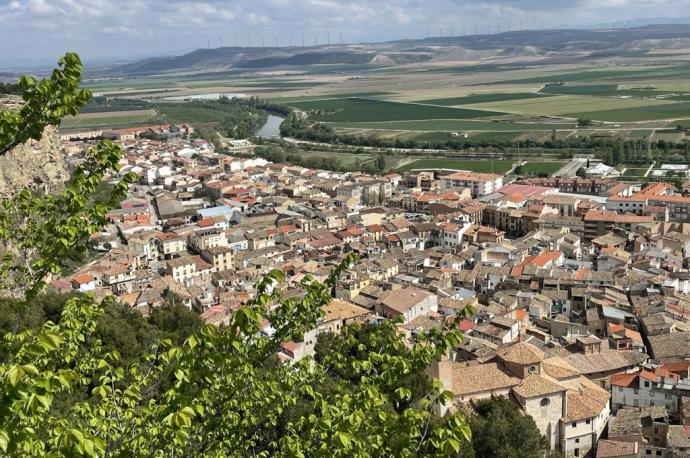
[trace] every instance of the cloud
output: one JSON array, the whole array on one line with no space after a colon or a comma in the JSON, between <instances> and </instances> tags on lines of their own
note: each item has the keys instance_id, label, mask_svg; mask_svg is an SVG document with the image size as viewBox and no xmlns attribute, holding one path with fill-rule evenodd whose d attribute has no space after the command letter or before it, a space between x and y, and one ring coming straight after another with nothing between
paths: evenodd
<instances>
[{"instance_id":1,"label":"cloud","mask_svg":"<svg viewBox=\"0 0 690 458\"><path fill-rule=\"evenodd\" d=\"M215 47L224 39L224 45L233 44L236 36L239 44L279 41L280 45L300 42L303 35L310 44L316 34L318 42L325 42L327 34L353 42L423 37L432 31L480 31L516 28L522 23L525 29L543 23L548 26L589 24L657 16L663 11L670 15L689 11L690 0L304 0L300 1L288 0L0 0L0 41L4 45L0 55L0 68L4 57L55 57L72 48L89 58L181 52L207 46L209 39Z\"/></svg>"}]
</instances>

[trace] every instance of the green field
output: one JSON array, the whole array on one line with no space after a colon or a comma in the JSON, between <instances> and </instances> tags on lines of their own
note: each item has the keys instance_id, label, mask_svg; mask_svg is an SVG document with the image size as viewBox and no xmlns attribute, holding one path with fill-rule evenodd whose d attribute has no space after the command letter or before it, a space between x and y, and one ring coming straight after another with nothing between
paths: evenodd
<instances>
[{"instance_id":1,"label":"green field","mask_svg":"<svg viewBox=\"0 0 690 458\"><path fill-rule=\"evenodd\" d=\"M454 132L475 131L513 131L517 132L532 131L550 131L554 129L570 129L574 128L575 123L539 123L478 121L466 120L438 119L436 120L429 120L374 122L339 122L329 123L332 127L370 129L394 130L433 131L450 131Z\"/></svg>"},{"instance_id":2,"label":"green field","mask_svg":"<svg viewBox=\"0 0 690 458\"><path fill-rule=\"evenodd\" d=\"M448 106L462 105L480 103L514 100L519 100L535 98L543 98L546 96L535 93L527 92L521 93L498 93L476 94L460 97L433 99L416 101L416 103L422 103L435 105Z\"/></svg>"},{"instance_id":3,"label":"green field","mask_svg":"<svg viewBox=\"0 0 690 458\"><path fill-rule=\"evenodd\" d=\"M522 173L526 175L537 175L541 173L545 173L549 175L553 174L559 170L568 163L566 162L535 162L529 161L524 165L522 167Z\"/></svg>"},{"instance_id":4,"label":"green field","mask_svg":"<svg viewBox=\"0 0 690 458\"><path fill-rule=\"evenodd\" d=\"M488 173L492 172L492 161L488 160L473 160L445 158L443 159L423 159L417 160L399 168L398 171L407 171L415 169L437 168L441 168L461 170L465 170L483 173ZM495 160L493 163L493 172L499 174L504 174L512 168L514 162L510 160Z\"/></svg>"},{"instance_id":5,"label":"green field","mask_svg":"<svg viewBox=\"0 0 690 458\"><path fill-rule=\"evenodd\" d=\"M90 113L82 114L72 117L65 117L59 127L64 129L100 127L116 127L148 122L152 122L160 117L152 110L129 110L131 111L100 113Z\"/></svg>"},{"instance_id":6,"label":"green field","mask_svg":"<svg viewBox=\"0 0 690 458\"><path fill-rule=\"evenodd\" d=\"M575 112L568 114L564 116L589 118L595 120L613 122L626 122L647 121L673 119L690 118L690 102L682 102L659 105L642 106L626 109L616 109L586 112Z\"/></svg>"},{"instance_id":7,"label":"green field","mask_svg":"<svg viewBox=\"0 0 690 458\"><path fill-rule=\"evenodd\" d=\"M472 135L471 135L469 139L476 142L486 141L490 141L505 142L514 140L521 135L521 132L507 131L497 131L495 132L484 132Z\"/></svg>"},{"instance_id":8,"label":"green field","mask_svg":"<svg viewBox=\"0 0 690 458\"><path fill-rule=\"evenodd\" d=\"M416 120L447 119L467 119L501 115L502 113L491 111L471 110L409 103L405 103L358 98L345 98L341 99L329 99L301 102L293 102L289 105L304 111L316 111L320 113L309 117L318 121L343 122L370 122Z\"/></svg>"},{"instance_id":9,"label":"green field","mask_svg":"<svg viewBox=\"0 0 690 458\"><path fill-rule=\"evenodd\" d=\"M647 168L627 168L624 173L623 176L628 176L643 177L647 170Z\"/></svg>"}]
</instances>

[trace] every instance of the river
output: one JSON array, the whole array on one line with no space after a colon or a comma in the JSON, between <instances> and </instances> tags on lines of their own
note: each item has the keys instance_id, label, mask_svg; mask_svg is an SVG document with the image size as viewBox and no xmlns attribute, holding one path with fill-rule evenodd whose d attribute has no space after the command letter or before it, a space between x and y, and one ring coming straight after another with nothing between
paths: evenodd
<instances>
[{"instance_id":1,"label":"river","mask_svg":"<svg viewBox=\"0 0 690 458\"><path fill-rule=\"evenodd\" d=\"M278 116L270 115L269 114L266 124L257 132L256 136L266 138L273 138L280 137L280 126L284 119L284 118Z\"/></svg>"}]
</instances>

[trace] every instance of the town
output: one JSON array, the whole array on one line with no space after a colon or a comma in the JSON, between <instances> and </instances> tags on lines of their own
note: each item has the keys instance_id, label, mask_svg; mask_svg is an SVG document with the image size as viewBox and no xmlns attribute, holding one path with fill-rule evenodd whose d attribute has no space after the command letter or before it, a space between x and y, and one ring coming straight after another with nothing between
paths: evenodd
<instances>
[{"instance_id":1,"label":"town","mask_svg":"<svg viewBox=\"0 0 690 458\"><path fill-rule=\"evenodd\" d=\"M192 126L167 124L116 131L114 136L125 152L120 173L135 172L140 178L117 208L108 213L108 226L88 241L94 259L72 275L50 281L57 290L88 292L98 297L113 296L146 315L172 294L209 323L220 326L253 295L255 282L273 268L286 274L286 295L294 293L289 285L306 277L322 279L351 252L360 258L339 280L319 324L299 341L285 341L278 356L289 363L312 355L320 333L338 333L350 323L393 320L410 341L421 331L443 326L463 310L471 312L457 325L466 337L444 360L432 363L427 372L455 396L452 402L437 406L441 415L494 396L507 397L533 419L550 448L570 457L685 456L690 450L690 217L690 182L679 189L668 183L635 184L601 176L602 165L590 166L588 177L534 178L431 168L379 176L311 169L252 157L252 142L237 143L237 155L220 154L209 142L192 138ZM79 162L100 131L62 136L64 153L71 165ZM272 334L271 323L265 322L261 332Z\"/></svg>"}]
</instances>

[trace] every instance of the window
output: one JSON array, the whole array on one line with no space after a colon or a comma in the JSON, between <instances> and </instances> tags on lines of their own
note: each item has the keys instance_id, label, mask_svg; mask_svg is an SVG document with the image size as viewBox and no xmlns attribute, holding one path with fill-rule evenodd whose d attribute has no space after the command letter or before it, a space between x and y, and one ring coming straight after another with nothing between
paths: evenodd
<instances>
[{"instance_id":1,"label":"window","mask_svg":"<svg viewBox=\"0 0 690 458\"><path fill-rule=\"evenodd\" d=\"M550 400L548 398L544 398L540 401L540 405L543 407L544 407L548 406L550 404Z\"/></svg>"},{"instance_id":2,"label":"window","mask_svg":"<svg viewBox=\"0 0 690 458\"><path fill-rule=\"evenodd\" d=\"M590 418L589 420L588 418L586 421L586 424L588 424L588 426L591 422Z\"/></svg>"},{"instance_id":3,"label":"window","mask_svg":"<svg viewBox=\"0 0 690 458\"><path fill-rule=\"evenodd\" d=\"M528 371L530 373L536 373L537 371L537 366L533 365L531 366L529 366Z\"/></svg>"},{"instance_id":4,"label":"window","mask_svg":"<svg viewBox=\"0 0 690 458\"><path fill-rule=\"evenodd\" d=\"M574 422L570 425L574 428L577 426L577 422Z\"/></svg>"},{"instance_id":5,"label":"window","mask_svg":"<svg viewBox=\"0 0 690 458\"><path fill-rule=\"evenodd\" d=\"M644 382L644 387L647 388L651 387L650 386L650 383L647 381Z\"/></svg>"},{"instance_id":6,"label":"window","mask_svg":"<svg viewBox=\"0 0 690 458\"><path fill-rule=\"evenodd\" d=\"M647 449L645 452L646 455L651 455L651 450Z\"/></svg>"},{"instance_id":7,"label":"window","mask_svg":"<svg viewBox=\"0 0 690 458\"><path fill-rule=\"evenodd\" d=\"M659 450L658 449L655 453L656 456L662 456L662 452Z\"/></svg>"},{"instance_id":8,"label":"window","mask_svg":"<svg viewBox=\"0 0 690 458\"><path fill-rule=\"evenodd\" d=\"M579 444L580 440L579 438L576 438L575 441L576 444Z\"/></svg>"},{"instance_id":9,"label":"window","mask_svg":"<svg viewBox=\"0 0 690 458\"><path fill-rule=\"evenodd\" d=\"M575 448L574 451L574 456L580 456L579 452L579 448Z\"/></svg>"}]
</instances>

